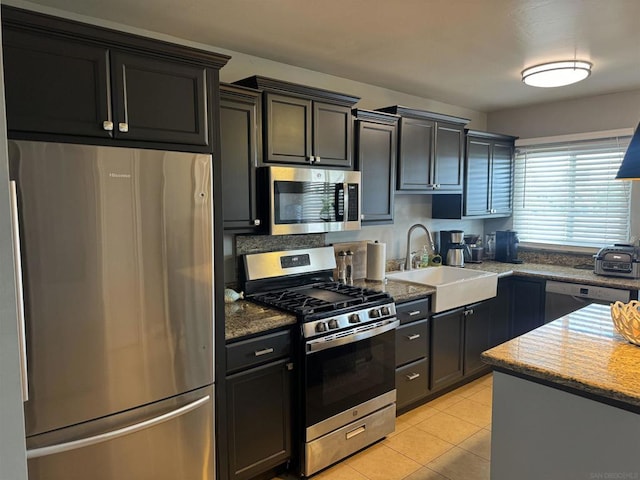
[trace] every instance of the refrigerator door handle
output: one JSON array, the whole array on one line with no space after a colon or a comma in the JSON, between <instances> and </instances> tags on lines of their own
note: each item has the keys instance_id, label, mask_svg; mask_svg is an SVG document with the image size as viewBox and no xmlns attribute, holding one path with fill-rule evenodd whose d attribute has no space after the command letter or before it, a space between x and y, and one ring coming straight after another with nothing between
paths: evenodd
<instances>
[{"instance_id":1,"label":"refrigerator door handle","mask_svg":"<svg viewBox=\"0 0 640 480\"><path fill-rule=\"evenodd\" d=\"M10 203L14 253L14 266L16 289L17 325L19 344L20 372L22 392L22 398L23 402L29 401L28 371L27 362L26 339L26 329L24 307L24 291L22 273L22 268L18 209L16 181L10 181Z\"/></svg>"},{"instance_id":2,"label":"refrigerator door handle","mask_svg":"<svg viewBox=\"0 0 640 480\"><path fill-rule=\"evenodd\" d=\"M105 442L146 429L176 418L196 409L209 402L211 398L209 394L206 396L176 409L154 418L119 429L93 436L69 442L63 443L37 448L27 450L26 457L29 459L41 457L78 449Z\"/></svg>"}]
</instances>

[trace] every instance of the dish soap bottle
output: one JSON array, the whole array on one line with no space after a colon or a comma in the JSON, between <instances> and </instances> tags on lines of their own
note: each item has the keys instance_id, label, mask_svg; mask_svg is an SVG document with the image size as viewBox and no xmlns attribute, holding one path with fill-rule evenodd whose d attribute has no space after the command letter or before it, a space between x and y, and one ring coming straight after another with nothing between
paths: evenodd
<instances>
[{"instance_id":1,"label":"dish soap bottle","mask_svg":"<svg viewBox=\"0 0 640 480\"><path fill-rule=\"evenodd\" d=\"M429 255L427 245L424 245L423 248L420 265L421 269L429 266Z\"/></svg>"}]
</instances>

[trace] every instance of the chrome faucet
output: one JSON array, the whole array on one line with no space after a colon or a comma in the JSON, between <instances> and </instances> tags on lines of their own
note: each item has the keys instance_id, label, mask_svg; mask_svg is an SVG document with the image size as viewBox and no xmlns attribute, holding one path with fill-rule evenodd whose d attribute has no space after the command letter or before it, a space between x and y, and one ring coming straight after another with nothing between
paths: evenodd
<instances>
[{"instance_id":1,"label":"chrome faucet","mask_svg":"<svg viewBox=\"0 0 640 480\"><path fill-rule=\"evenodd\" d=\"M432 254L435 252L435 247L430 233L428 229L422 224L415 224L409 228L407 235L406 257L405 260L405 270L412 270L413 266L412 264L411 243L411 235L415 229L420 228L424 230L427 236L428 244Z\"/></svg>"}]
</instances>

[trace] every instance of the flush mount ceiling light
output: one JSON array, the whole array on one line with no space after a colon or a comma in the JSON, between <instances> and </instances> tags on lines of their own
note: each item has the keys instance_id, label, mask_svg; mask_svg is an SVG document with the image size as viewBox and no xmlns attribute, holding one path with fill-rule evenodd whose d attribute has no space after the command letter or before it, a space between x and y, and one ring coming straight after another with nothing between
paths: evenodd
<instances>
[{"instance_id":1,"label":"flush mount ceiling light","mask_svg":"<svg viewBox=\"0 0 640 480\"><path fill-rule=\"evenodd\" d=\"M547 63L531 67L522 71L522 81L527 85L546 88L563 86L575 83L587 78L590 75L592 64L586 61L572 60Z\"/></svg>"}]
</instances>

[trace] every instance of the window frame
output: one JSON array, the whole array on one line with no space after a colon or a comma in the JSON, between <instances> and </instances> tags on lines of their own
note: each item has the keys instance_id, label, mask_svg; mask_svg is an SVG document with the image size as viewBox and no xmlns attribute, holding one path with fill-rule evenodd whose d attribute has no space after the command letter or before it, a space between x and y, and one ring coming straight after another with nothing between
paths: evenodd
<instances>
[{"instance_id":1,"label":"window frame","mask_svg":"<svg viewBox=\"0 0 640 480\"><path fill-rule=\"evenodd\" d=\"M601 235L599 242L587 243L584 239L593 233L586 233L582 235L583 240L573 241L568 236L547 242L538 237L527 237L527 231L517 224L518 214L523 210L519 206L523 201L522 190L526 182L518 177L522 173L524 156L523 151L538 152L545 150L549 153L555 151L564 153L566 163L569 156L567 150L575 155L575 151L579 152L588 146L593 147L613 142L619 143L620 147L613 150L617 152L616 164L620 163L633 133L633 129L620 129L607 131L517 140L514 162L513 209L512 221L513 229L518 231L521 238L521 245L531 247L552 250L559 250L586 253L591 253L604 246L601 242L606 242L605 236ZM634 220L633 204L638 194L637 189L632 188L632 181L623 186L626 190L626 225L624 234L629 241L635 241L633 234L636 230L640 220ZM585 175L581 179L579 171L577 177L568 176L569 180L564 185L575 189L575 185L586 179L586 183L590 183L589 177ZM565 199L574 199L568 192ZM570 215L569 218L580 218L580 215ZM619 239L607 244L623 242ZM610 163L609 170L613 168L617 171L618 166L612 167ZM610 180L621 183L625 180ZM568 217L559 217L563 222ZM545 155L538 154L538 160ZM544 185L541 180L538 185ZM618 214L618 219L623 217ZM585 231L584 227L580 230Z\"/></svg>"}]
</instances>

